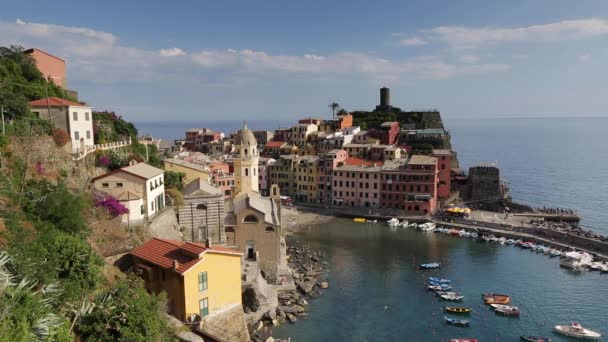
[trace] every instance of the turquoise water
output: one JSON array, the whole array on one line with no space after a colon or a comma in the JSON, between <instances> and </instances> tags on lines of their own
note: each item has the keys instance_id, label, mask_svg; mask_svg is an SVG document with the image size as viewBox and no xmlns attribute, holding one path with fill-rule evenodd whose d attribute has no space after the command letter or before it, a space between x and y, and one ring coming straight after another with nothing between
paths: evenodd
<instances>
[{"instance_id":1,"label":"turquoise water","mask_svg":"<svg viewBox=\"0 0 608 342\"><path fill-rule=\"evenodd\" d=\"M434 233L424 233L410 229L393 231L383 224L355 224L346 220L339 220L333 223L312 227L310 232L297 236L316 248L326 250L330 269L329 278L330 287L321 298L311 302L309 319L274 329L274 336L290 337L293 341L447 341L451 338L477 338L481 341L517 341L521 334L533 334L549 336L555 341L568 341L550 331L554 325L576 321L608 335L608 275L595 272L574 273L559 267L557 259L514 247L490 244ZM427 276L439 276L452 279L455 290L465 294L464 301L459 305L473 307L471 328L447 326L443 323L442 305L449 305L424 288ZM519 306L522 311L521 318L511 318L495 315L480 297L483 292L505 293L511 295L513 305ZM421 271L416 267L420 262L442 262L441 270Z\"/></svg>"}]
</instances>

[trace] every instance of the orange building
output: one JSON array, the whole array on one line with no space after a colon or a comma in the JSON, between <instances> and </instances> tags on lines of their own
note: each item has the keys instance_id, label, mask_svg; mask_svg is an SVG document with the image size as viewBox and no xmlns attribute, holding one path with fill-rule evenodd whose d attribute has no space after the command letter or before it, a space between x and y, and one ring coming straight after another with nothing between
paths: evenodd
<instances>
[{"instance_id":1,"label":"orange building","mask_svg":"<svg viewBox=\"0 0 608 342\"><path fill-rule=\"evenodd\" d=\"M37 68L44 76L46 78L64 89L67 89L66 67L66 63L64 60L39 49L33 48L24 51L25 54L31 56L35 60Z\"/></svg>"},{"instance_id":2,"label":"orange building","mask_svg":"<svg viewBox=\"0 0 608 342\"><path fill-rule=\"evenodd\" d=\"M453 157L452 151L445 149L434 149L432 154L438 161L438 167L439 171L438 178L437 194L439 199L443 199L449 197L451 190L451 165Z\"/></svg>"}]
</instances>

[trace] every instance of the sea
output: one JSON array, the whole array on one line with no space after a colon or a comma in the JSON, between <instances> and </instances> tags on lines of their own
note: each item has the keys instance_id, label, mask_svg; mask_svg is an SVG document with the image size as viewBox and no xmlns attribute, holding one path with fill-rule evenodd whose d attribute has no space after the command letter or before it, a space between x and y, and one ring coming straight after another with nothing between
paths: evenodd
<instances>
[{"instance_id":1,"label":"sea","mask_svg":"<svg viewBox=\"0 0 608 342\"><path fill-rule=\"evenodd\" d=\"M461 119L444 116L444 124L450 132L453 149L457 152L461 167L466 170L471 166L481 163L495 163L500 169L502 178L509 183L511 196L515 201L537 207L555 207L572 209L583 215L582 226L608 236L608 150L605 138L608 127L608 117L584 118L515 118L483 119ZM184 137L186 128L207 127L230 133L243 127L243 121L214 119L210 120L159 122L135 122L141 134L148 133L156 137L171 140ZM273 129L292 126L296 119L277 118L276 120L246 120L250 129Z\"/></svg>"},{"instance_id":2,"label":"sea","mask_svg":"<svg viewBox=\"0 0 608 342\"><path fill-rule=\"evenodd\" d=\"M272 336L292 341L448 341L453 338L476 338L480 341L518 341L521 335L549 336L554 341L570 341L552 332L553 325L577 322L608 335L608 274L587 271L576 273L560 267L558 259L515 247L486 243L434 233L425 233L411 229L392 229L381 223L360 224L344 219L337 219L331 223L309 227L309 231L296 236L311 247L327 252L329 287L319 299L311 300L308 308L309 318L275 328ZM447 117L444 121L452 136L452 144L464 169L479 163L496 163L500 168L502 177L509 182L512 197L516 201L538 207L557 207L574 209L583 215L582 225L599 233L608 234L608 149L604 139L608 118L579 118L451 119ZM140 132L171 139L182 137L187 127L210 127L229 132L240 128L243 122L215 121L202 121L187 123L137 123ZM508 294L523 313L520 318L498 316L482 301L481 294L487 292ZM424 287L429 275L451 279L455 290L466 296L461 303L444 302ZM442 308L447 305L473 307L472 315L461 317L472 321L468 329L444 324L444 316L455 317L444 313ZM288 126L294 120L276 120L264 122L248 121L248 126L257 129L271 129ZM418 263L441 262L441 269L423 271L418 269Z\"/></svg>"}]
</instances>

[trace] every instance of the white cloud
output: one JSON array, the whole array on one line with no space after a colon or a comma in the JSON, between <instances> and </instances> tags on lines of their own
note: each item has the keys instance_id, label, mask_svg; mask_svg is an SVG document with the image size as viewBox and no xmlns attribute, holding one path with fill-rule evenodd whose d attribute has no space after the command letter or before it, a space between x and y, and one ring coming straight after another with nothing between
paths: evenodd
<instances>
[{"instance_id":1,"label":"white cloud","mask_svg":"<svg viewBox=\"0 0 608 342\"><path fill-rule=\"evenodd\" d=\"M464 63L475 63L479 61L480 59L480 57L473 55L466 54L468 55L463 55L459 57L459 60Z\"/></svg>"},{"instance_id":2,"label":"white cloud","mask_svg":"<svg viewBox=\"0 0 608 342\"><path fill-rule=\"evenodd\" d=\"M587 62L591 60L592 56L591 54L587 53L586 53L578 56L579 63L580 62Z\"/></svg>"},{"instance_id":3,"label":"white cloud","mask_svg":"<svg viewBox=\"0 0 608 342\"><path fill-rule=\"evenodd\" d=\"M474 60L467 64L451 63L441 58L431 57L400 60L392 60L364 53L352 52L344 52L325 55L316 54L288 55L272 54L267 52L250 49L228 49L220 50L208 49L192 52L187 52L177 47L158 50L150 50L121 44L118 37L110 33L85 28L25 22L20 20L14 23L0 22L0 45L20 44L27 48L38 47L68 60L68 79L85 80L96 83L133 82L174 78L178 80L193 79L200 81L236 80L240 76L250 78L252 74L270 75L284 73L309 74L313 77L328 75L337 75L363 77L386 80L398 79L404 77L409 79L424 78L444 78L460 75L495 72L506 70L510 66L503 64L475 64ZM181 58L167 58L177 56Z\"/></svg>"},{"instance_id":4,"label":"white cloud","mask_svg":"<svg viewBox=\"0 0 608 342\"><path fill-rule=\"evenodd\" d=\"M170 48L168 49L161 49L159 52L161 56L166 57L179 56L187 54L182 49L178 48Z\"/></svg>"},{"instance_id":5,"label":"white cloud","mask_svg":"<svg viewBox=\"0 0 608 342\"><path fill-rule=\"evenodd\" d=\"M399 44L401 45L408 46L418 46L427 44L427 42L419 37L411 37L413 38L408 38L400 40Z\"/></svg>"},{"instance_id":6,"label":"white cloud","mask_svg":"<svg viewBox=\"0 0 608 342\"><path fill-rule=\"evenodd\" d=\"M527 42L549 42L584 39L608 35L608 20L593 18L586 19L567 20L545 24L508 28L486 27L446 26L441 26L419 32L425 40L434 40L442 42L450 46L460 48L473 48L485 45L504 43Z\"/></svg>"}]
</instances>

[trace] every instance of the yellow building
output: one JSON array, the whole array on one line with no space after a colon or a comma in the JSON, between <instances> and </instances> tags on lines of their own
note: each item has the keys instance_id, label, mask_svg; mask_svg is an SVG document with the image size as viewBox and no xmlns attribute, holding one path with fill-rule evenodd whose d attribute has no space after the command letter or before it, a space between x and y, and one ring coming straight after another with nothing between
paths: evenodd
<instances>
[{"instance_id":1,"label":"yellow building","mask_svg":"<svg viewBox=\"0 0 608 342\"><path fill-rule=\"evenodd\" d=\"M203 164L191 162L185 160L175 158L171 158L163 160L164 167L165 171L180 172L185 174L183 181L183 184L187 184L194 180L199 178L202 179L208 183L210 182L210 176L211 172L209 166Z\"/></svg>"},{"instance_id":2,"label":"yellow building","mask_svg":"<svg viewBox=\"0 0 608 342\"><path fill-rule=\"evenodd\" d=\"M294 166L294 181L296 190L295 191L295 200L308 203L317 203L317 185L318 183L317 178L318 164L319 158L315 156L302 156L297 158L297 162Z\"/></svg>"},{"instance_id":3,"label":"yellow building","mask_svg":"<svg viewBox=\"0 0 608 342\"><path fill-rule=\"evenodd\" d=\"M242 254L232 249L206 244L177 241L157 238L153 238L131 252L136 269L140 272L148 290L154 293L166 292L169 300L169 310L171 314L183 321L204 321L211 318L217 314L236 308L241 311L241 262Z\"/></svg>"}]
</instances>

